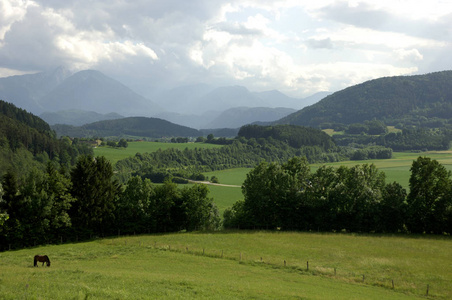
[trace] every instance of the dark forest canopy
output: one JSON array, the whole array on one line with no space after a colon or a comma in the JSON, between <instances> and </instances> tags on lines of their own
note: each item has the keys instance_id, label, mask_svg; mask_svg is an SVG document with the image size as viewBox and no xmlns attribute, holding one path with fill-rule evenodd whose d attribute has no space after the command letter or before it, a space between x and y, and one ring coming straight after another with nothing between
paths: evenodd
<instances>
[{"instance_id":1,"label":"dark forest canopy","mask_svg":"<svg viewBox=\"0 0 452 300\"><path fill-rule=\"evenodd\" d=\"M291 125L262 126L256 125L247 125L240 128L238 135L239 137L243 137L249 139L253 138L257 139L262 138L272 138L279 141L287 142L291 147L298 148L304 146L318 146L325 150L331 149L335 147L334 140L325 133L317 129L306 127Z\"/></svg>"},{"instance_id":2,"label":"dark forest canopy","mask_svg":"<svg viewBox=\"0 0 452 300\"><path fill-rule=\"evenodd\" d=\"M101 121L84 125L79 127L66 125L56 125L52 126L59 136L63 135L68 135L72 137L91 137L96 136L100 137L115 136L131 136L151 138L171 137L175 136L184 137L196 137L202 135L202 133L195 129L175 124L168 121L157 118L137 117L130 117L118 119Z\"/></svg>"},{"instance_id":3,"label":"dark forest canopy","mask_svg":"<svg viewBox=\"0 0 452 300\"><path fill-rule=\"evenodd\" d=\"M424 75L408 76L385 77L365 82L334 93L315 104L305 108L278 121L277 124L291 124L317 127L324 123L340 123L344 124L361 123L367 120L386 120L387 123L391 122L395 125L404 119L409 119L413 116L423 116L430 118L450 119L452 115L452 71L444 71Z\"/></svg>"}]
</instances>

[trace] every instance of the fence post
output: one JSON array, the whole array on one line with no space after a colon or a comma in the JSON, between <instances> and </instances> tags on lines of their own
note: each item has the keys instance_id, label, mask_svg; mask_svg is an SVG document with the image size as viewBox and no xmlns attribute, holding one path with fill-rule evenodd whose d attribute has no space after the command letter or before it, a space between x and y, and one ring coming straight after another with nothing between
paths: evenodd
<instances>
[{"instance_id":1,"label":"fence post","mask_svg":"<svg viewBox=\"0 0 452 300\"><path fill-rule=\"evenodd\" d=\"M286 260L284 260L284 267L286 267Z\"/></svg>"},{"instance_id":2,"label":"fence post","mask_svg":"<svg viewBox=\"0 0 452 300\"><path fill-rule=\"evenodd\" d=\"M429 292L429 284L427 284L426 296L428 296Z\"/></svg>"},{"instance_id":3,"label":"fence post","mask_svg":"<svg viewBox=\"0 0 452 300\"><path fill-rule=\"evenodd\" d=\"M309 271L309 261L307 261L307 271Z\"/></svg>"},{"instance_id":4,"label":"fence post","mask_svg":"<svg viewBox=\"0 0 452 300\"><path fill-rule=\"evenodd\" d=\"M334 276L336 276L336 266L334 269Z\"/></svg>"}]
</instances>

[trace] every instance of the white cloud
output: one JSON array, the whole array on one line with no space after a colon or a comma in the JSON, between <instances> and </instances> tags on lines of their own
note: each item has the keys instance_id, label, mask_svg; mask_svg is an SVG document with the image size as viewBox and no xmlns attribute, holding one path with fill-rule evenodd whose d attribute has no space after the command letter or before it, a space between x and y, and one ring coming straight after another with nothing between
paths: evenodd
<instances>
[{"instance_id":1,"label":"white cloud","mask_svg":"<svg viewBox=\"0 0 452 300\"><path fill-rule=\"evenodd\" d=\"M402 49L395 49L394 52L397 58L398 59L402 61L416 62L419 61L423 60L423 55L416 49L408 49L410 50Z\"/></svg>"},{"instance_id":2,"label":"white cloud","mask_svg":"<svg viewBox=\"0 0 452 300\"><path fill-rule=\"evenodd\" d=\"M26 16L27 7L35 4L31 1L10 0L0 0L0 47L1 45L1 40L4 40L6 34L14 23L22 20Z\"/></svg>"}]
</instances>

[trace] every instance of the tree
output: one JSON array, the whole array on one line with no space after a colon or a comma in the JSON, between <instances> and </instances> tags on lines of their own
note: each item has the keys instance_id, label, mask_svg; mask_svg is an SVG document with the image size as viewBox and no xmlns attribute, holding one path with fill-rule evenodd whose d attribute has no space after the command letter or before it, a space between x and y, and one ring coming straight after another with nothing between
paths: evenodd
<instances>
[{"instance_id":1,"label":"tree","mask_svg":"<svg viewBox=\"0 0 452 300\"><path fill-rule=\"evenodd\" d=\"M125 190L119 198L116 207L116 223L118 228L124 233L144 232L153 228L150 225L154 203L152 199L154 195L154 191L150 180L146 179L142 180L139 176L135 176L128 180Z\"/></svg>"},{"instance_id":2,"label":"tree","mask_svg":"<svg viewBox=\"0 0 452 300\"><path fill-rule=\"evenodd\" d=\"M442 233L447 228L448 218L448 212L452 204L451 191L451 172L437 161L426 157L419 157L414 161L410 170L411 174L409 182L410 188L410 192L407 197L408 207L408 229L412 232L421 233L425 232Z\"/></svg>"},{"instance_id":3,"label":"tree","mask_svg":"<svg viewBox=\"0 0 452 300\"><path fill-rule=\"evenodd\" d=\"M187 231L198 230L204 230L208 229L211 230L218 229L220 221L218 214L218 210L213 202L213 199L208 197L209 190L206 185L196 184L189 188L186 187L181 190L181 196L183 209L186 221L184 226Z\"/></svg>"},{"instance_id":4,"label":"tree","mask_svg":"<svg viewBox=\"0 0 452 300\"><path fill-rule=\"evenodd\" d=\"M383 198L379 206L379 220L376 230L386 232L397 232L404 229L403 227L405 223L406 219L407 204L406 201L407 192L399 183L393 182L385 186L383 194Z\"/></svg>"},{"instance_id":5,"label":"tree","mask_svg":"<svg viewBox=\"0 0 452 300\"><path fill-rule=\"evenodd\" d=\"M115 207L116 198L120 192L120 188L118 183L112 179L113 175L113 170L110 162L104 157L94 157L89 155L80 157L76 165L71 171L72 193L76 200L71 209L71 216L76 226L84 230L88 233L104 234L111 224L113 220L113 214Z\"/></svg>"},{"instance_id":6,"label":"tree","mask_svg":"<svg viewBox=\"0 0 452 300\"><path fill-rule=\"evenodd\" d=\"M300 225L303 221L300 214L304 199L304 193L301 192L306 189L309 184L309 179L310 173L308 164L305 158L296 157L289 160L286 164L282 165L274 163L269 164L264 161L260 164L248 174L243 184L242 189L245 200L245 209L252 217L253 225L259 228L273 228L280 227L286 229L293 229L300 228Z\"/></svg>"},{"instance_id":7,"label":"tree","mask_svg":"<svg viewBox=\"0 0 452 300\"><path fill-rule=\"evenodd\" d=\"M119 139L121 140L119 141L117 146L120 147L126 148L128 147L128 143L125 139L121 138L123 139Z\"/></svg>"}]
</instances>

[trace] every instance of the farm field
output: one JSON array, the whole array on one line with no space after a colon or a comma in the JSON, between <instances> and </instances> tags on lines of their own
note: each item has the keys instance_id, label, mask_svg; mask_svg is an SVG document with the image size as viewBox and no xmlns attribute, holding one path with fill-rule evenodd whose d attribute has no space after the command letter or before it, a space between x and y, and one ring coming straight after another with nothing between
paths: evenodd
<instances>
[{"instance_id":1,"label":"farm field","mask_svg":"<svg viewBox=\"0 0 452 300\"><path fill-rule=\"evenodd\" d=\"M158 150L159 149L164 150L169 148L173 148L183 150L186 148L190 149L199 148L214 148L223 147L219 145L203 143L175 143L153 142L149 142L144 141L140 142L128 142L128 148L96 147L94 151L95 156L104 156L108 159L114 164L119 160L132 156L135 156L136 153L150 153Z\"/></svg>"},{"instance_id":2,"label":"farm field","mask_svg":"<svg viewBox=\"0 0 452 300\"><path fill-rule=\"evenodd\" d=\"M452 277L452 240L448 237L397 236L276 232L218 232L214 233L184 233L111 238L73 244L53 245L0 253L0 299L30 299L147 299L151 298L166 299L251 299L418 299L425 298L429 286L428 299L450 299L452 295L451 283ZM52 262L51 267L32 267L33 255L38 254L48 254Z\"/></svg>"}]
</instances>

